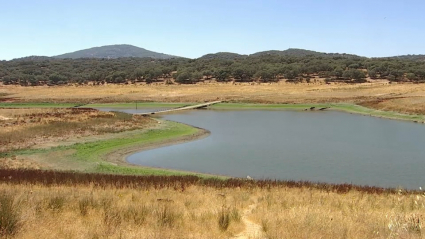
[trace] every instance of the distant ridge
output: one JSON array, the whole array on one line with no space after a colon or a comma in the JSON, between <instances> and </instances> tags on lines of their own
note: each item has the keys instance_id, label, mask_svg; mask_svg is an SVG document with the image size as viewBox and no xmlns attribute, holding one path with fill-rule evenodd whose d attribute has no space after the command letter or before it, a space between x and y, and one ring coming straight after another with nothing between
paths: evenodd
<instances>
[{"instance_id":1,"label":"distant ridge","mask_svg":"<svg viewBox=\"0 0 425 239\"><path fill-rule=\"evenodd\" d=\"M294 48L289 48L289 49L281 51L276 50L264 51L255 53L250 55L251 56L275 55L284 56L299 56L299 57L311 55L318 56L330 56L351 57L359 57L361 56L350 54L342 53L325 53L314 51L302 49Z\"/></svg>"},{"instance_id":2,"label":"distant ridge","mask_svg":"<svg viewBox=\"0 0 425 239\"><path fill-rule=\"evenodd\" d=\"M425 55L421 54L417 55L403 55L391 57L389 58L396 58L408 60L419 61L425 61Z\"/></svg>"},{"instance_id":3,"label":"distant ridge","mask_svg":"<svg viewBox=\"0 0 425 239\"><path fill-rule=\"evenodd\" d=\"M238 58L242 58L247 57L247 55L243 55L235 53L229 52L216 52L218 53L213 53L204 55L198 58L199 59L227 59L232 60Z\"/></svg>"},{"instance_id":4,"label":"distant ridge","mask_svg":"<svg viewBox=\"0 0 425 239\"><path fill-rule=\"evenodd\" d=\"M143 48L138 47L131 45L123 44L121 45L110 45L98 47L91 48L63 54L52 57L55 58L70 58L74 59L79 58L114 58L133 57L137 57L141 58L148 57L156 59L161 59L180 58L177 56L175 56L156 52L147 50Z\"/></svg>"},{"instance_id":5,"label":"distant ridge","mask_svg":"<svg viewBox=\"0 0 425 239\"><path fill-rule=\"evenodd\" d=\"M32 55L34 56L30 56L18 58L12 59L15 61L40 61L52 59L51 57L43 56L38 56Z\"/></svg>"},{"instance_id":6,"label":"distant ridge","mask_svg":"<svg viewBox=\"0 0 425 239\"><path fill-rule=\"evenodd\" d=\"M55 59L60 59L95 58L109 58L113 59L130 57L139 58L167 59L180 58L191 59L184 57L176 56L152 51L131 45L125 44L118 44L116 45L109 45L85 49L73 52L50 57L46 56L29 56L12 59L15 61L39 61ZM194 59L208 60L215 59L219 59L234 60L255 57L259 57L271 55L282 56L287 56L302 57L309 56L326 57L363 58L380 59L391 58L415 61L425 61L425 54L416 54L382 57L366 57L353 54L339 53L328 53L296 48L289 48L285 50L271 50L258 52L247 55L230 52L224 52L210 53Z\"/></svg>"}]
</instances>

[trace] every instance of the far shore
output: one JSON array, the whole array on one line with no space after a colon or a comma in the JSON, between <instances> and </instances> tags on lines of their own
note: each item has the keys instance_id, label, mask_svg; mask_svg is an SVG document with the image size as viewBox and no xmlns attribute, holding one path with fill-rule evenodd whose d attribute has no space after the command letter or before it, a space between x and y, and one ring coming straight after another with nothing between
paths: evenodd
<instances>
[{"instance_id":1,"label":"far shore","mask_svg":"<svg viewBox=\"0 0 425 239\"><path fill-rule=\"evenodd\" d=\"M425 123L425 115L413 114L405 114L392 111L378 110L351 103L322 103L300 104L271 104L249 103L239 103L221 103L210 106L209 109L218 110L286 110L307 111L330 110L343 111L341 112L360 114L374 117L398 120L409 121L417 123ZM159 103L155 102L145 102L141 103L130 103L116 103L94 104L88 104L81 107L106 108L129 109L156 108L176 108L184 105L197 104L195 103L176 103L172 102L168 103L164 102Z\"/></svg>"}]
</instances>

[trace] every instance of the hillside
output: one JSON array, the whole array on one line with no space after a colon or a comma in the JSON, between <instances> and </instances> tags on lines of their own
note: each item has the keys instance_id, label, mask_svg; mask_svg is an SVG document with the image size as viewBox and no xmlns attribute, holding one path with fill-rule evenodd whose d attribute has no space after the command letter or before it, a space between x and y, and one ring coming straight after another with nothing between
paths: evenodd
<instances>
[{"instance_id":1,"label":"hillside","mask_svg":"<svg viewBox=\"0 0 425 239\"><path fill-rule=\"evenodd\" d=\"M53 59L51 57L43 56L39 56L33 55L31 56L30 56L18 58L13 59L13 61L40 61Z\"/></svg>"},{"instance_id":2,"label":"hillside","mask_svg":"<svg viewBox=\"0 0 425 239\"><path fill-rule=\"evenodd\" d=\"M246 55L236 54L238 53L226 52L216 52L218 53L213 53L204 55L197 59L204 59L208 60L213 59L226 59L231 60L239 58L243 58L247 57Z\"/></svg>"},{"instance_id":3,"label":"hillside","mask_svg":"<svg viewBox=\"0 0 425 239\"><path fill-rule=\"evenodd\" d=\"M249 55L252 56L275 55L282 56L293 56L302 57L311 55L316 56L330 56L351 57L358 57L360 56L350 54L340 53L325 53L314 51L302 49L294 48L290 48L284 51L272 50L260 52L259 52Z\"/></svg>"},{"instance_id":4,"label":"hillside","mask_svg":"<svg viewBox=\"0 0 425 239\"><path fill-rule=\"evenodd\" d=\"M74 59L79 58L115 58L132 57L136 57L141 58L148 57L158 59L162 59L179 58L176 56L174 56L156 52L147 50L143 48L140 48L135 46L123 44L124 45L111 45L96 47L91 48L63 54L61 55L53 56L53 58L70 58Z\"/></svg>"},{"instance_id":5,"label":"hillside","mask_svg":"<svg viewBox=\"0 0 425 239\"><path fill-rule=\"evenodd\" d=\"M419 54L421 55L403 55L391 57L392 58L396 58L406 60L421 61L425 61L425 55Z\"/></svg>"}]
</instances>

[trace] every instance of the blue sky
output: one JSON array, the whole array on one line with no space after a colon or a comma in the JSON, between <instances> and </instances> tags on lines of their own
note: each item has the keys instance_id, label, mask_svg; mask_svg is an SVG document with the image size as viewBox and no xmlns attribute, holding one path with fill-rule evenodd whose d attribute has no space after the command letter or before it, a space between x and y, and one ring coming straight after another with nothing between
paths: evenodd
<instances>
[{"instance_id":1,"label":"blue sky","mask_svg":"<svg viewBox=\"0 0 425 239\"><path fill-rule=\"evenodd\" d=\"M358 0L354 1L334 0L197 0L123 0L119 1L103 0L70 0L66 1L58 0L0 0L0 59L5 60L31 55L44 55L51 56L96 46L115 44L129 44L164 53L194 58L210 53L225 51L248 54L266 50L284 50L288 48L301 48L324 52L350 53L365 56L388 56L406 54L425 54L425 0Z\"/></svg>"}]
</instances>

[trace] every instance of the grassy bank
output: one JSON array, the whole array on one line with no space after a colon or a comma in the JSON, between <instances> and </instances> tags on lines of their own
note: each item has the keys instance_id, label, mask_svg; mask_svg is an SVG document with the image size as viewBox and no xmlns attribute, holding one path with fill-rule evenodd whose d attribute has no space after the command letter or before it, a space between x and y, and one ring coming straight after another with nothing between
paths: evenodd
<instances>
[{"instance_id":1,"label":"grassy bank","mask_svg":"<svg viewBox=\"0 0 425 239\"><path fill-rule=\"evenodd\" d=\"M191 173L173 170L139 167L133 167L116 165L102 161L109 154L116 151L131 148L140 148L140 149L149 145L154 145L166 141L178 140L183 137L193 135L197 133L199 129L181 123L166 121L160 122L166 126L159 129L152 129L140 134L137 134L131 137L117 138L89 143L79 144L69 147L77 151L74 155L76 160L88 162L95 162L99 164L93 169L88 171L94 172L126 174L145 175L184 175L191 174L195 175L195 173ZM123 158L126 155L122 155Z\"/></svg>"},{"instance_id":2,"label":"grassy bank","mask_svg":"<svg viewBox=\"0 0 425 239\"><path fill-rule=\"evenodd\" d=\"M345 112L372 116L377 117L393 119L402 120L425 122L425 115L418 115L402 114L397 112L377 110L369 108L354 104L347 104L343 103L335 104L258 104L236 103L222 103L211 106L211 109L228 110L238 110L242 109L251 110L300 110L298 111L310 110L311 107L315 107L315 111L321 108L330 108L326 110L337 110Z\"/></svg>"},{"instance_id":3,"label":"grassy bank","mask_svg":"<svg viewBox=\"0 0 425 239\"><path fill-rule=\"evenodd\" d=\"M105 161L109 154L119 151L124 153L113 156L123 158L127 152L126 149L132 151L136 151L148 146L152 146L165 141L177 141L185 137L189 137L198 133L199 129L187 125L174 122L165 121L161 121L161 126L153 129L145 130L136 130L129 132L116 133L113 137L101 140L97 140L92 142L78 143L66 146L60 146L44 149L28 149L12 151L7 153L3 153L2 157L17 158L21 158L25 160L34 160L43 165L48 165L48 168L63 170L78 170L87 172L144 175L186 175L190 174L194 175L196 174L173 170L149 168L136 166L129 166L117 159L116 162L109 162Z\"/></svg>"}]
</instances>

